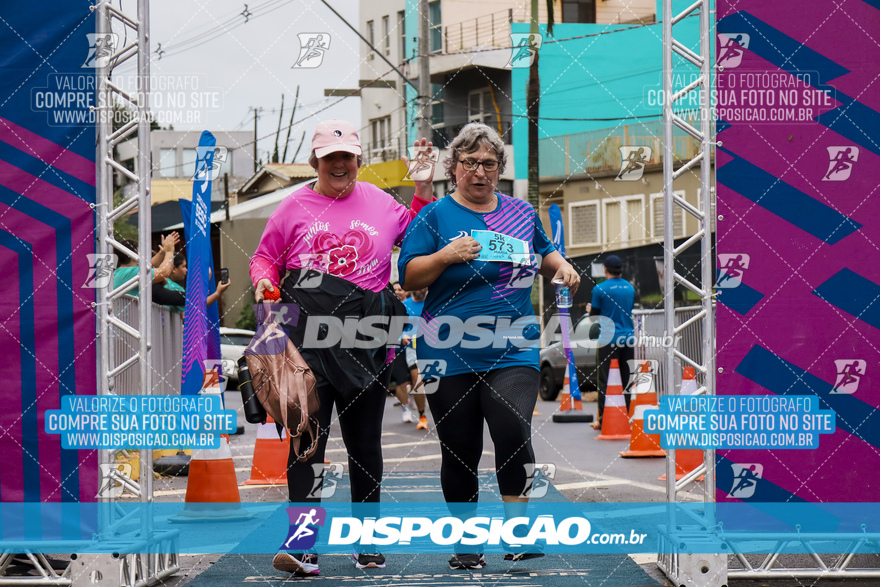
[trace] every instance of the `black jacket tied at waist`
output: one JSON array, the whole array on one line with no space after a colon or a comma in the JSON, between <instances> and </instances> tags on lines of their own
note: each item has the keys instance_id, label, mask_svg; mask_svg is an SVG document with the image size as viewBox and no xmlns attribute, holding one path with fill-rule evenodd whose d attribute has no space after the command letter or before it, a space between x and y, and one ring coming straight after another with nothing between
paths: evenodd
<instances>
[{"instance_id":1,"label":"black jacket tied at waist","mask_svg":"<svg viewBox=\"0 0 880 587\"><path fill-rule=\"evenodd\" d=\"M328 383L344 397L349 399L377 381L386 389L389 383L390 369L384 368L389 347L388 332L393 318L407 315L406 309L389 286L378 292L364 289L349 281L329 274L319 274L313 270L290 270L281 287L281 302L298 304L299 316L295 324L288 329L290 338L315 374L319 385ZM366 336L350 323L348 327L340 329L347 321L358 321L370 317L374 318L368 329L370 336ZM323 341L329 337L339 340L331 346L313 344L314 340ZM355 340L372 343L355 345L352 336L356 331ZM307 287L313 281L321 283L313 287ZM393 347L396 341L390 341Z\"/></svg>"}]
</instances>

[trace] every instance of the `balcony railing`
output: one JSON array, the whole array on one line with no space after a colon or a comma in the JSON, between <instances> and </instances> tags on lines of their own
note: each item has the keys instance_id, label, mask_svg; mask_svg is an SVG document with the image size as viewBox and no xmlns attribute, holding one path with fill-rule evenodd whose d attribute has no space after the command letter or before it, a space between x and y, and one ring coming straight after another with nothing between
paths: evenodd
<instances>
[{"instance_id":1,"label":"balcony railing","mask_svg":"<svg viewBox=\"0 0 880 587\"><path fill-rule=\"evenodd\" d=\"M652 150L645 166L658 165L662 162L663 151L662 146L663 124L661 119L644 122L550 137L539 139L539 161L540 177L544 178L612 172L619 170L621 163L620 146L637 146L648 147ZM673 127L674 154L675 160L688 160L699 152L700 143L677 127ZM681 112L679 116L698 127L697 112Z\"/></svg>"},{"instance_id":2,"label":"balcony railing","mask_svg":"<svg viewBox=\"0 0 880 587\"><path fill-rule=\"evenodd\" d=\"M454 53L474 48L493 48L497 47L510 48L510 42L511 22L527 22L527 16L522 10L508 9L452 24L443 27L443 49L445 53Z\"/></svg>"},{"instance_id":3,"label":"balcony railing","mask_svg":"<svg viewBox=\"0 0 880 587\"><path fill-rule=\"evenodd\" d=\"M392 161L400 158L399 150L396 147L386 146L384 147L374 147L368 150L369 163L374 163Z\"/></svg>"}]
</instances>

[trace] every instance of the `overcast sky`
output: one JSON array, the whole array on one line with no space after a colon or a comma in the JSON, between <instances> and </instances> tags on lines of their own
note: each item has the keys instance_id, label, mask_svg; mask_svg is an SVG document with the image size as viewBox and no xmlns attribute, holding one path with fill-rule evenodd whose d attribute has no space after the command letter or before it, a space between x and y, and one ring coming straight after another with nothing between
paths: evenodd
<instances>
[{"instance_id":1,"label":"overcast sky","mask_svg":"<svg viewBox=\"0 0 880 587\"><path fill-rule=\"evenodd\" d=\"M282 93L285 97L284 127L288 124L296 88L300 85L299 104L294 121L304 120L293 128L288 156L290 160L304 129L307 140L296 161L306 161L312 132L319 121L335 117L347 119L360 128L360 98L347 98L320 113L315 113L341 99L324 97L324 88L348 89L357 87L360 59L358 37L319 0L254 0L246 3L251 15L245 23L245 2L233 0L154 0L150 2L153 91L152 109L161 125L173 124L175 130L253 130L253 116L249 107L263 107L258 124L258 135L263 138L277 130ZM320 66L312 69L292 68L300 54L299 33L324 33L330 35L330 46ZM327 0L353 26L358 27L358 2L354 0ZM259 141L260 156L274 147L274 136ZM133 61L116 70L130 74L134 72ZM126 11L134 8L133 0L122 0ZM165 52L159 59L156 50L160 47ZM282 143L287 131L282 131Z\"/></svg>"}]
</instances>

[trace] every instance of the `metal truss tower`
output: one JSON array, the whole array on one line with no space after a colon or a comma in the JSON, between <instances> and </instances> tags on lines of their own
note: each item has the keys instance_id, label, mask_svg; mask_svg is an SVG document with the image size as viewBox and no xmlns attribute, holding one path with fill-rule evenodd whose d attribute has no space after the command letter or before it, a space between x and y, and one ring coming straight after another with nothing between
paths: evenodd
<instances>
[{"instance_id":1,"label":"metal truss tower","mask_svg":"<svg viewBox=\"0 0 880 587\"><path fill-rule=\"evenodd\" d=\"M151 214L150 85L149 0L137 0L136 16L113 6L109 0L102 0L94 8L97 18L96 32L99 36L121 32L117 37L128 41L116 49L98 73L97 207L96 211L97 253L110 262L116 251L138 261L138 275L118 287L97 289L97 320L99 352L97 381L100 395L114 394L116 376L131 368L138 368L140 394L148 395L152 393L151 353L152 349L151 314L152 299L151 290ZM179 570L177 532L155 533L149 505L153 502L152 449L140 451L140 482L133 481L114 468L115 451L99 450L103 486L111 475L126 488L139 496L141 507L126 516L113 507L115 497L102 497L101 501L112 505L101 509L99 541L118 541L116 529L136 517L140 527L138 543L121 543L117 554L78 555L72 574L73 585L85 584L95 570L113 576L114 583L127 587L149 585ZM134 209L138 210L138 252L132 251L114 239L113 223ZM113 314L114 301L137 286L139 290L137 326L132 326ZM125 91L112 81L113 69L131 59L137 59L136 91ZM131 171L115 159L116 146L136 133L138 153L135 170ZM130 356L119 359L111 356L111 339L123 333L138 341ZM136 188L116 206L114 200L114 173L126 176ZM126 106L137 115L114 130L114 108L116 104Z\"/></svg>"},{"instance_id":2,"label":"metal truss tower","mask_svg":"<svg viewBox=\"0 0 880 587\"><path fill-rule=\"evenodd\" d=\"M712 250L712 221L711 184L713 136L712 131L711 88L712 83L711 34L712 29L710 0L698 0L677 15L673 15L673 0L664 0L662 17L663 29L663 149L664 207L664 267L663 284L665 331L675 336L692 324L700 323L702 334L699 357L689 357L674 346L668 347L665 359L665 386L669 394L680 393L676 386L681 366L693 366L700 384L697 394L715 394L715 325L713 305L714 261ZM676 586L719 587L727 584L727 557L723 554L707 554L716 551L714 506L715 496L715 451L705 450L703 465L676 481L676 450L667 448L667 520L661 534L658 565ZM697 314L678 326L675 322L674 293L676 286L684 287L699 297L701 309ZM699 150L692 159L675 169L673 127L679 128L699 142ZM700 283L696 284L676 271L676 260L686 249L700 244ZM680 493L702 476L704 480L703 513L698 514L678 508ZM674 181L688 173L699 173L701 201L696 208L674 192ZM696 52L675 38L675 25L693 13L699 17L699 46ZM698 221L698 231L676 248L674 241L674 214L679 206ZM686 120L676 113L675 104L685 98L692 98L693 91L699 93L698 119ZM694 80L676 92L673 87L674 64L676 72L691 74L686 78Z\"/></svg>"}]
</instances>

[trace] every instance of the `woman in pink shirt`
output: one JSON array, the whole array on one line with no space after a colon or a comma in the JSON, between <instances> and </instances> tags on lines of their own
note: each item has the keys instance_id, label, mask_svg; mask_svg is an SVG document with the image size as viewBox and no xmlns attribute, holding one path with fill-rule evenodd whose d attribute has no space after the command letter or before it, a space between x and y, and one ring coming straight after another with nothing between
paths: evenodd
<instances>
[{"instance_id":1,"label":"woman in pink shirt","mask_svg":"<svg viewBox=\"0 0 880 587\"><path fill-rule=\"evenodd\" d=\"M289 327L290 337L316 376L321 407L317 416L319 431L317 452L304 463L291 454L288 459L288 482L290 502L320 502L320 496L313 496L316 469L321 474L334 403L347 450L353 502L378 505L383 468L381 449L381 427L390 369L384 368L388 348L383 338L380 344L355 345L341 326L352 318L384 319L385 335L390 318L407 314L389 286L392 247L399 245L411 220L433 199L431 179L416 182L416 193L410 210L372 184L355 180L363 159L358 134L349 122L334 119L320 123L313 137L310 163L319 175L317 181L290 194L271 215L249 268L257 302L280 286L281 303L297 303L299 319ZM277 569L304 575L318 575L317 554L280 552L272 563ZM383 568L386 561L381 554L360 553L355 556L357 568ZM415 146L430 153L431 145L423 138Z\"/></svg>"}]
</instances>

